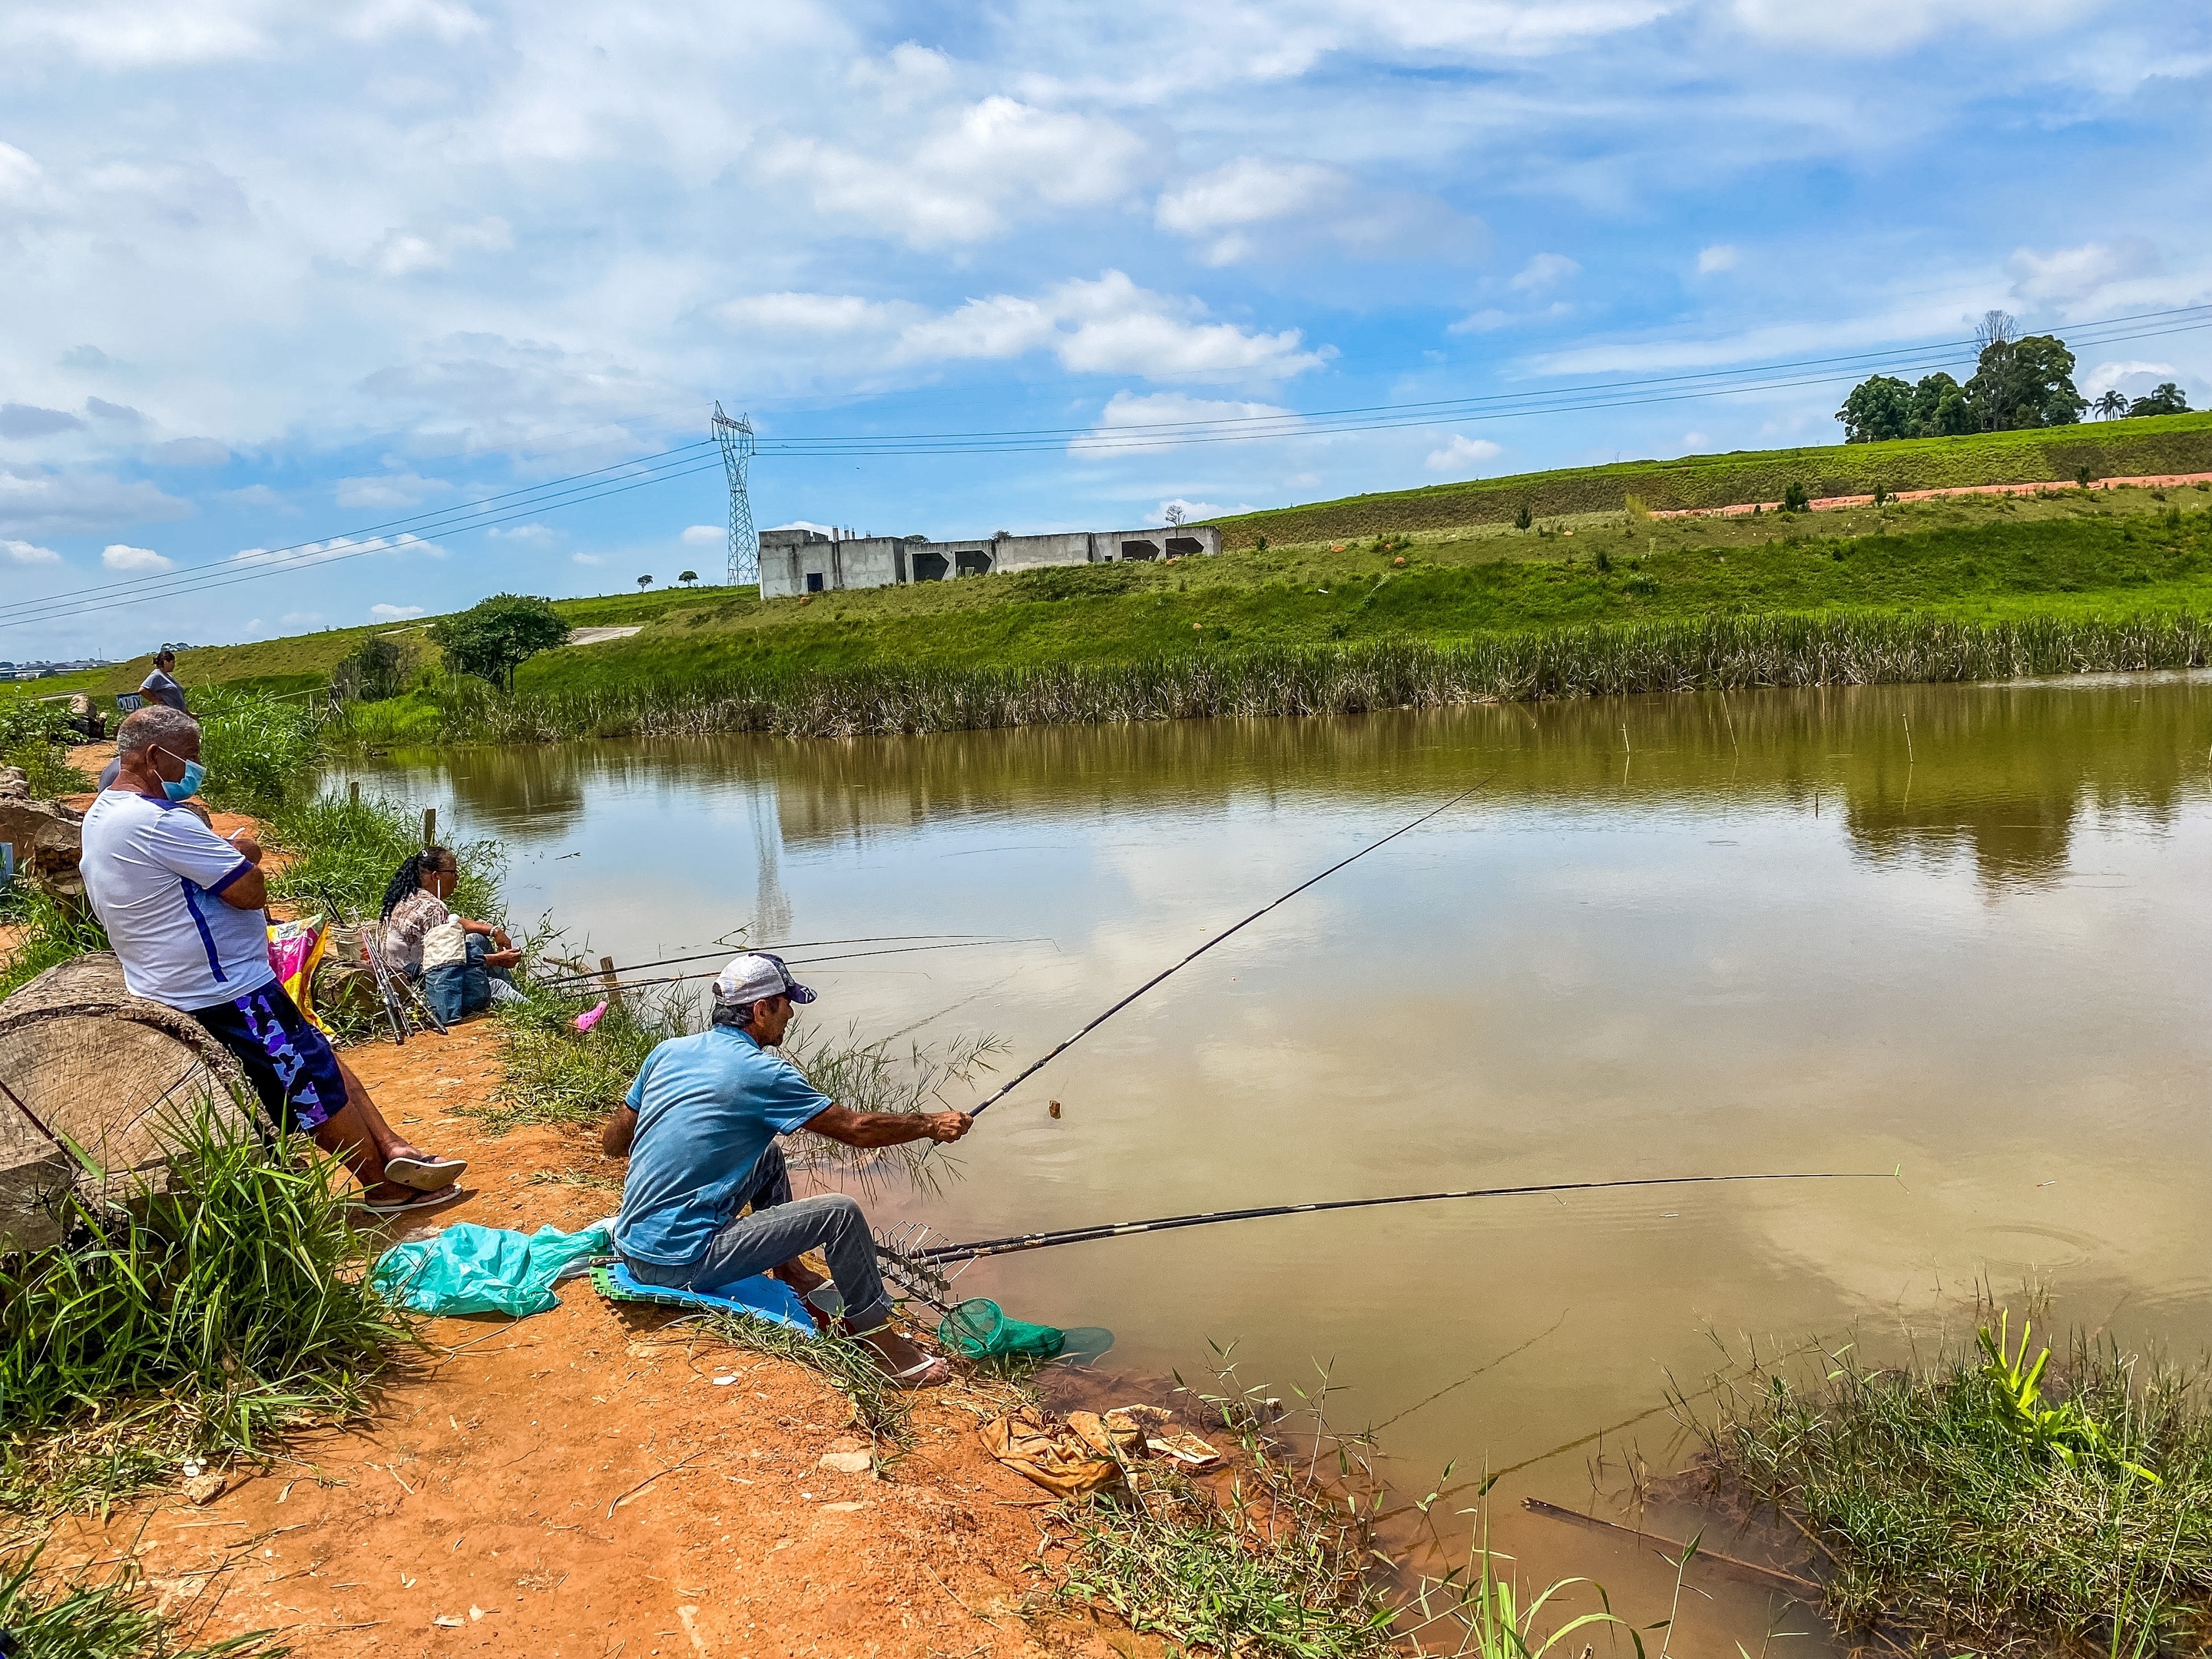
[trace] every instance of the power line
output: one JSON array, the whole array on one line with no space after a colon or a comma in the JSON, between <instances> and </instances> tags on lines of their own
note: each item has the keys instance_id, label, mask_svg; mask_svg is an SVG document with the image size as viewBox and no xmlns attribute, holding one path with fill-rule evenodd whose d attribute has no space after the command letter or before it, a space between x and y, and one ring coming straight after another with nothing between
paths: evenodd
<instances>
[{"instance_id":1,"label":"power line","mask_svg":"<svg viewBox=\"0 0 2212 1659\"><path fill-rule=\"evenodd\" d=\"M922 456L1033 453L1064 449L1078 455L1432 427L1463 420L1499 421L1544 415L1635 407L1838 383L1865 370L1905 359L1960 361L1942 354L1972 351L1973 341L1945 342L1777 363L1456 398L1347 407L1318 411L1119 426L842 437L831 435L758 439L759 451L793 459L856 455ZM491 527L518 519L591 502L725 466L723 457L697 462L696 452L716 446L712 438L629 461L259 553L241 570L240 556L0 607L0 626L16 626L200 593L392 550L392 541L330 550L333 544L396 532L421 539ZM2212 329L2212 306L2195 306L2110 319L2075 330L2071 343L2086 348Z\"/></svg>"},{"instance_id":2,"label":"power line","mask_svg":"<svg viewBox=\"0 0 2212 1659\"><path fill-rule=\"evenodd\" d=\"M707 439L644 457L444 507L434 509L274 549L252 550L256 563L266 564L297 554L299 564L318 562L320 552L337 542L351 542L356 538L380 538L392 532L428 540L424 529L433 535L476 527L463 521L500 502L511 503L522 497L542 497L549 502L592 479L627 468L653 471L712 445ZM238 563L247 556L238 554L189 566L179 571L165 572L76 591L84 594L102 594L174 580L194 573ZM386 551L395 543L386 543L368 551ZM640 476L633 470L626 477Z\"/></svg>"}]
</instances>

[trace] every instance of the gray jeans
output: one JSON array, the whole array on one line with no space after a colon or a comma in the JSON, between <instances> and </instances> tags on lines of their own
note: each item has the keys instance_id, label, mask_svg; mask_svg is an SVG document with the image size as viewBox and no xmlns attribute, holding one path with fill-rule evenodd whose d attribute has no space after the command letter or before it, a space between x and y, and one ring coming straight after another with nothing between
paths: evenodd
<instances>
[{"instance_id":1,"label":"gray jeans","mask_svg":"<svg viewBox=\"0 0 2212 1659\"><path fill-rule=\"evenodd\" d=\"M850 1329L862 1333L884 1323L892 1311L877 1267L875 1248L860 1204L842 1194L793 1200L784 1158L771 1142L737 1198L738 1208L752 1213L736 1215L718 1231L702 1256L691 1263L674 1267L623 1258L632 1276L642 1285L720 1296L738 1282L792 1261L810 1249L823 1249Z\"/></svg>"}]
</instances>

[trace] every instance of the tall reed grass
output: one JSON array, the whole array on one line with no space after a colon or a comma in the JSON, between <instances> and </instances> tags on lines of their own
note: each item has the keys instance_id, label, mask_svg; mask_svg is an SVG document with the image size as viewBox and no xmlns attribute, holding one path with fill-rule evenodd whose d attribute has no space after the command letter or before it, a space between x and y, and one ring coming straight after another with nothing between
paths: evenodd
<instances>
[{"instance_id":1,"label":"tall reed grass","mask_svg":"<svg viewBox=\"0 0 2212 1659\"><path fill-rule=\"evenodd\" d=\"M263 814L314 793L321 720L312 699L276 697L216 687L195 694L193 708L200 721L201 757L209 772L202 796L212 806L237 812Z\"/></svg>"},{"instance_id":2,"label":"tall reed grass","mask_svg":"<svg viewBox=\"0 0 2212 1659\"><path fill-rule=\"evenodd\" d=\"M1391 708L1749 688L2000 680L2025 676L2203 666L2212 657L2212 625L2191 614L1966 623L1913 614L1758 615L1477 636L1449 646L1399 639L1345 645L1196 653L1127 662L1005 669L938 666L777 677L732 673L718 678L623 685L510 698L470 683L443 691L443 735L447 740L504 744L737 731L828 737L1236 716L1352 714Z\"/></svg>"},{"instance_id":3,"label":"tall reed grass","mask_svg":"<svg viewBox=\"0 0 2212 1659\"><path fill-rule=\"evenodd\" d=\"M1814 1356L1818 1364L1795 1376L1761 1368L1722 1389L1719 1407L1699 1425L1723 1478L1794 1519L1822 1554L1829 1611L1846 1632L1888 1631L1983 1654L2094 1650L2125 1654L2203 1653L2212 1642L2212 1397L2207 1376L2125 1357L2109 1343L2075 1334L2063 1358L2030 1382L2021 1364L1955 1352L1895 1369L1867 1366L1851 1351ZM2062 1418L2097 1455L2069 1455L2022 1424ZM2045 1407L2043 1389L2063 1403Z\"/></svg>"},{"instance_id":4,"label":"tall reed grass","mask_svg":"<svg viewBox=\"0 0 2212 1659\"><path fill-rule=\"evenodd\" d=\"M410 1339L409 1325L368 1280L375 1239L352 1228L334 1162L310 1147L270 1149L251 1131L228 1127L201 1102L178 1122L169 1190L108 1209L78 1204L64 1247L0 1259L0 1506L36 1513L96 1504L157 1478L187 1457L258 1456L285 1425L301 1419L338 1419L361 1412L391 1348Z\"/></svg>"}]
</instances>

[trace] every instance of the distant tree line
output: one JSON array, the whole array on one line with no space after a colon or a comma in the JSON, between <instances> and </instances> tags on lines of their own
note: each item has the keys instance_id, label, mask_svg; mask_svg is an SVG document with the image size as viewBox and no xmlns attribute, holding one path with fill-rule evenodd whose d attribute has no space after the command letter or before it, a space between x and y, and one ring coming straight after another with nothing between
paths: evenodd
<instances>
[{"instance_id":1,"label":"distant tree line","mask_svg":"<svg viewBox=\"0 0 2212 1659\"><path fill-rule=\"evenodd\" d=\"M2073 384L2075 357L2056 335L2019 336L2012 316L1992 310L1976 330L1980 349L1976 373L1962 385L1941 370L1911 384L1887 374L1871 377L1854 388L1835 417L1845 425L1848 443L2076 424L2092 407ZM2167 382L2148 397L2130 401L2116 391L2106 392L2094 407L2102 418L2187 412L2186 400L2175 384Z\"/></svg>"}]
</instances>

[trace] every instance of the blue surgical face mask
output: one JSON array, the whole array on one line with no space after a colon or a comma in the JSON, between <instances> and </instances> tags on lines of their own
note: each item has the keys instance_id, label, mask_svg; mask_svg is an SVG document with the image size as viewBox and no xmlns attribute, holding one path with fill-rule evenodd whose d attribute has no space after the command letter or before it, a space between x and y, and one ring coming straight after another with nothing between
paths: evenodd
<instances>
[{"instance_id":1,"label":"blue surgical face mask","mask_svg":"<svg viewBox=\"0 0 2212 1659\"><path fill-rule=\"evenodd\" d=\"M172 801L182 801L198 793L205 778L206 769L198 760L188 760L184 763L185 771L181 780L163 781L164 794Z\"/></svg>"}]
</instances>

